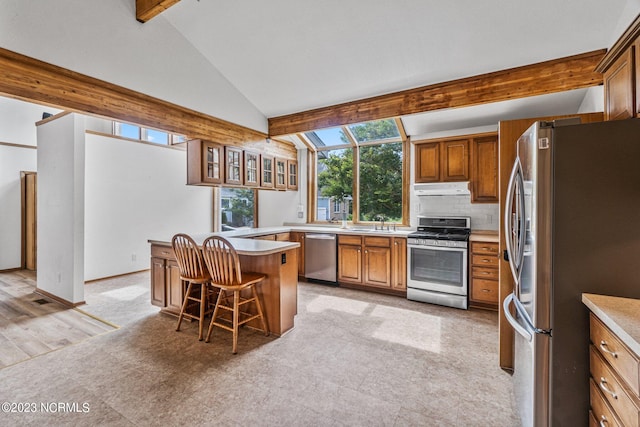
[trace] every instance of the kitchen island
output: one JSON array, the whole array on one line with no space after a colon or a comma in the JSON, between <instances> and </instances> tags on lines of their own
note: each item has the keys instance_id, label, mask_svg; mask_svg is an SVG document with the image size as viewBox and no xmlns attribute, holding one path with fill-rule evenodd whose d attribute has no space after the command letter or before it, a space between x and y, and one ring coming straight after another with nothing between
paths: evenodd
<instances>
[{"instance_id":1,"label":"kitchen island","mask_svg":"<svg viewBox=\"0 0 640 427\"><path fill-rule=\"evenodd\" d=\"M259 295L270 332L275 335L280 336L294 327L294 317L297 312L297 248L301 245L296 242L275 241L228 237L221 234L229 240L238 253L242 270L266 274L266 279L256 287ZM185 289L179 277L179 269L171 245L170 239L154 240L150 238L151 250L151 304L161 307L162 312L178 316L184 295ZM192 236L199 246L211 234L197 234Z\"/></svg>"}]
</instances>

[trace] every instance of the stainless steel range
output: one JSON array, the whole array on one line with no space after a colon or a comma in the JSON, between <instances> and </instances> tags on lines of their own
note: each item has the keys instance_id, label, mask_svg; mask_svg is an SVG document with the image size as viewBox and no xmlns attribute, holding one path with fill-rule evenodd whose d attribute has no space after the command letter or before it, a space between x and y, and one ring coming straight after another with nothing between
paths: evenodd
<instances>
[{"instance_id":1,"label":"stainless steel range","mask_svg":"<svg viewBox=\"0 0 640 427\"><path fill-rule=\"evenodd\" d=\"M468 309L468 243L470 231L470 217L434 217L418 216L418 230L408 235L407 246L408 250L407 257L407 299L437 304L463 309Z\"/></svg>"}]
</instances>

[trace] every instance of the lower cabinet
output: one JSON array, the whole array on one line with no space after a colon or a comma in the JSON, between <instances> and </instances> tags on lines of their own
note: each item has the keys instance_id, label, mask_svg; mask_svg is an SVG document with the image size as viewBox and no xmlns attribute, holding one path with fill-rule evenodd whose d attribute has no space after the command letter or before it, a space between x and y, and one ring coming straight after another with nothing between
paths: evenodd
<instances>
[{"instance_id":1,"label":"lower cabinet","mask_svg":"<svg viewBox=\"0 0 640 427\"><path fill-rule=\"evenodd\" d=\"M353 285L374 290L385 290L406 292L406 239L394 237L362 235L338 235L338 282L347 286Z\"/></svg>"},{"instance_id":2,"label":"lower cabinet","mask_svg":"<svg viewBox=\"0 0 640 427\"><path fill-rule=\"evenodd\" d=\"M498 309L499 295L499 272L498 268L499 262L499 254L498 243L494 242L476 241L471 241L471 270L469 298L469 303L471 307L486 308L496 310Z\"/></svg>"},{"instance_id":3,"label":"lower cabinet","mask_svg":"<svg viewBox=\"0 0 640 427\"><path fill-rule=\"evenodd\" d=\"M298 277L304 277L305 273L305 260L304 256L305 252L305 233L301 232L289 232L289 241L293 242L297 242L301 245L298 249Z\"/></svg>"},{"instance_id":4,"label":"lower cabinet","mask_svg":"<svg viewBox=\"0 0 640 427\"><path fill-rule=\"evenodd\" d=\"M592 344L590 348L590 415L599 423L596 425L617 426L640 426L640 355L636 354L621 341L618 336L599 320L592 312L590 318L590 340Z\"/></svg>"},{"instance_id":5,"label":"lower cabinet","mask_svg":"<svg viewBox=\"0 0 640 427\"><path fill-rule=\"evenodd\" d=\"M184 295L184 287L180 278L179 267L173 255L173 251L169 248L157 245L151 245L151 304L162 308L164 312L178 315L180 311Z\"/></svg>"}]
</instances>

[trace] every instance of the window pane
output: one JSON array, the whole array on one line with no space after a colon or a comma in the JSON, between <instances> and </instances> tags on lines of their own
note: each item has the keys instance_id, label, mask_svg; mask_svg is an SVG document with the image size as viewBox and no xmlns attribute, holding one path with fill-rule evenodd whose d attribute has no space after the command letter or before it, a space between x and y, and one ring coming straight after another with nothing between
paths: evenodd
<instances>
[{"instance_id":1,"label":"window pane","mask_svg":"<svg viewBox=\"0 0 640 427\"><path fill-rule=\"evenodd\" d=\"M348 126L350 131L353 135L358 143L375 141L393 138L400 138L400 134L395 121L396 120L390 119L376 121L357 124Z\"/></svg>"},{"instance_id":2,"label":"window pane","mask_svg":"<svg viewBox=\"0 0 640 427\"><path fill-rule=\"evenodd\" d=\"M186 137L183 135L172 134L171 137L171 143L173 144L177 144L186 142Z\"/></svg>"},{"instance_id":3,"label":"window pane","mask_svg":"<svg viewBox=\"0 0 640 427\"><path fill-rule=\"evenodd\" d=\"M146 141L166 145L168 144L168 133L151 129L144 129L143 138Z\"/></svg>"},{"instance_id":4,"label":"window pane","mask_svg":"<svg viewBox=\"0 0 640 427\"><path fill-rule=\"evenodd\" d=\"M140 139L140 130L139 126L137 126L125 123L118 123L116 127L117 131L117 135L124 137L135 139Z\"/></svg>"},{"instance_id":5,"label":"window pane","mask_svg":"<svg viewBox=\"0 0 640 427\"><path fill-rule=\"evenodd\" d=\"M385 143L387 144L373 145L360 147L359 192L359 220L364 221L376 221L378 215L383 215L388 222L402 222L402 143Z\"/></svg>"},{"instance_id":6,"label":"window pane","mask_svg":"<svg viewBox=\"0 0 640 427\"><path fill-rule=\"evenodd\" d=\"M221 230L223 231L246 227L254 227L254 190L250 189L236 188L226 188L222 187L220 192L221 202Z\"/></svg>"},{"instance_id":7,"label":"window pane","mask_svg":"<svg viewBox=\"0 0 640 427\"><path fill-rule=\"evenodd\" d=\"M342 220L342 214L335 214L335 205L336 201L341 202L344 197L351 197L353 190L353 154L352 149L341 149L328 151L318 152L317 169L318 173L317 186L317 205L316 220L320 221L333 219L338 220ZM351 211L351 204L347 202L348 207L345 211L346 219L350 220L352 218Z\"/></svg>"},{"instance_id":8,"label":"window pane","mask_svg":"<svg viewBox=\"0 0 640 427\"><path fill-rule=\"evenodd\" d=\"M304 133L310 141L312 143L318 148L336 146L345 145L349 145L350 143L342 128L333 128L329 129L318 130L313 132Z\"/></svg>"}]
</instances>

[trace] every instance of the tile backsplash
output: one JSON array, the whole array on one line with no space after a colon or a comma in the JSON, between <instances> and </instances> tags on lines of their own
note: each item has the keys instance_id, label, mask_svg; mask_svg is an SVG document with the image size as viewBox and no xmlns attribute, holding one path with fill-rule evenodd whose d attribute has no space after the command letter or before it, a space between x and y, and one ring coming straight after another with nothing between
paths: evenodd
<instances>
[{"instance_id":1,"label":"tile backsplash","mask_svg":"<svg viewBox=\"0 0 640 427\"><path fill-rule=\"evenodd\" d=\"M412 226L417 226L417 215L438 216L469 216L471 219L471 228L474 230L498 230L499 224L499 204L477 203L471 203L471 199L469 195L461 196L414 196L412 198L412 212L410 221Z\"/></svg>"}]
</instances>

